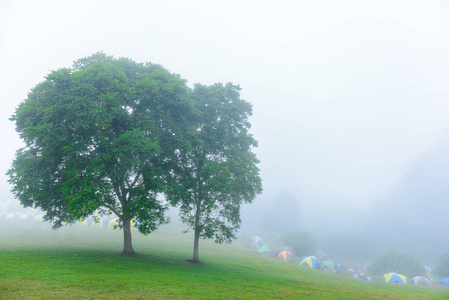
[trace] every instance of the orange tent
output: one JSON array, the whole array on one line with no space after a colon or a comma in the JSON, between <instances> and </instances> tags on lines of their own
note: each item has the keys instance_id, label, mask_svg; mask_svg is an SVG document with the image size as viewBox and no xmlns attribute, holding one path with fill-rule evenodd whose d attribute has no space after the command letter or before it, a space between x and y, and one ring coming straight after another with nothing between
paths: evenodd
<instances>
[{"instance_id":1,"label":"orange tent","mask_svg":"<svg viewBox=\"0 0 449 300\"><path fill-rule=\"evenodd\" d=\"M289 251L281 251L277 256L277 258L283 258L285 262L291 261L293 258L293 254Z\"/></svg>"}]
</instances>

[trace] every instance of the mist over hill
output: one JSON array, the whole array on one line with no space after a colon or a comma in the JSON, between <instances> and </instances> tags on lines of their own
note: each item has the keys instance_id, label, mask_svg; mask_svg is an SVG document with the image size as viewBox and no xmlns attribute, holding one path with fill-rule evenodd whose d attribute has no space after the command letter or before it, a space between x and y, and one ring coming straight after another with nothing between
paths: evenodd
<instances>
[{"instance_id":1,"label":"mist over hill","mask_svg":"<svg viewBox=\"0 0 449 300\"><path fill-rule=\"evenodd\" d=\"M449 233L449 136L434 149L423 155L414 162L392 190L374 203L373 208L366 217L365 230L372 236L377 236L377 240L382 241L388 240L390 243L384 243L385 248L407 251L421 256L425 250L428 255L440 255L448 251Z\"/></svg>"},{"instance_id":2,"label":"mist over hill","mask_svg":"<svg viewBox=\"0 0 449 300\"><path fill-rule=\"evenodd\" d=\"M449 220L448 216L449 202L449 138L434 149L418 159L409 169L391 192L386 195L377 208L376 217L384 216L388 218L388 222L394 223L398 227L409 231L424 230L437 235L449 237Z\"/></svg>"}]
</instances>

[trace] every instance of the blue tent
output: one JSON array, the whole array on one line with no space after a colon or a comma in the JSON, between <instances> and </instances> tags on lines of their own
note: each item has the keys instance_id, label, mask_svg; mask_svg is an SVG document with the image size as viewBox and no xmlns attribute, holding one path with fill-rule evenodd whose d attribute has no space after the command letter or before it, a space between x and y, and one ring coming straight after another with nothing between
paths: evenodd
<instances>
[{"instance_id":1,"label":"blue tent","mask_svg":"<svg viewBox=\"0 0 449 300\"><path fill-rule=\"evenodd\" d=\"M300 264L301 265L312 268L317 269L321 268L320 267L320 265L316 257L312 256L304 256L306 257L302 257Z\"/></svg>"},{"instance_id":2,"label":"blue tent","mask_svg":"<svg viewBox=\"0 0 449 300\"><path fill-rule=\"evenodd\" d=\"M439 284L440 285L445 286L449 286L449 278L445 278L441 280Z\"/></svg>"},{"instance_id":3,"label":"blue tent","mask_svg":"<svg viewBox=\"0 0 449 300\"><path fill-rule=\"evenodd\" d=\"M366 274L360 273L356 274L354 276L355 279L358 279L370 281L371 279L370 277L365 275Z\"/></svg>"},{"instance_id":4,"label":"blue tent","mask_svg":"<svg viewBox=\"0 0 449 300\"><path fill-rule=\"evenodd\" d=\"M384 274L384 276L385 282L390 283L397 283L406 284L406 276L394 272L390 272L392 273Z\"/></svg>"},{"instance_id":5,"label":"blue tent","mask_svg":"<svg viewBox=\"0 0 449 300\"><path fill-rule=\"evenodd\" d=\"M103 228L108 228L108 227L110 220L110 219L106 217L102 217L101 220L102 220L101 222L103 226Z\"/></svg>"},{"instance_id":6,"label":"blue tent","mask_svg":"<svg viewBox=\"0 0 449 300\"><path fill-rule=\"evenodd\" d=\"M325 251L324 250L320 250L317 252L317 256L322 259L327 258L327 255Z\"/></svg>"},{"instance_id":7,"label":"blue tent","mask_svg":"<svg viewBox=\"0 0 449 300\"><path fill-rule=\"evenodd\" d=\"M86 218L87 224L87 226L91 226L92 222L93 224L94 219L90 216Z\"/></svg>"},{"instance_id":8,"label":"blue tent","mask_svg":"<svg viewBox=\"0 0 449 300\"><path fill-rule=\"evenodd\" d=\"M19 219L22 220L31 220L36 216L33 214L23 214L19 216Z\"/></svg>"}]
</instances>

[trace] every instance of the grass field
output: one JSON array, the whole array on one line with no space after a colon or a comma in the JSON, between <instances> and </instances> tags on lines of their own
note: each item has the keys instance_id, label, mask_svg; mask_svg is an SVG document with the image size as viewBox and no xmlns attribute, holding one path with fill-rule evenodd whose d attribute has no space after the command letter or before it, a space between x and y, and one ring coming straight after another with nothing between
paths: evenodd
<instances>
[{"instance_id":1,"label":"grass field","mask_svg":"<svg viewBox=\"0 0 449 300\"><path fill-rule=\"evenodd\" d=\"M185 299L296 299L300 298L319 299L449 299L449 289L437 286L425 286L403 285L361 281L336 274L332 274L299 266L297 263L284 263L275 259L262 256L254 251L243 247L228 245L216 245L210 242L202 242L200 246L201 265L190 265L184 260L191 256L192 243L189 235L176 234L168 229L162 229L147 237L134 232L133 238L134 248L138 254L134 256L120 256L122 245L122 232L105 229L75 226L52 231L49 225L34 221L6 220L0 218L0 299Z\"/></svg>"}]
</instances>

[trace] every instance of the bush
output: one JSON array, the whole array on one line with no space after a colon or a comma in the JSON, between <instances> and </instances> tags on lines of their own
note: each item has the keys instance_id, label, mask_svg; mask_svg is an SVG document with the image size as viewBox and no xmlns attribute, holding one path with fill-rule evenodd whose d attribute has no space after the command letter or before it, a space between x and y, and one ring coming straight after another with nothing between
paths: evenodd
<instances>
[{"instance_id":1,"label":"bush","mask_svg":"<svg viewBox=\"0 0 449 300\"><path fill-rule=\"evenodd\" d=\"M368 269L368 273L372 275L381 275L392 272L396 272L409 277L418 276L418 275L422 276L425 274L425 270L422 264L413 257L409 255L393 251L389 251L381 255L372 263Z\"/></svg>"},{"instance_id":2,"label":"bush","mask_svg":"<svg viewBox=\"0 0 449 300\"><path fill-rule=\"evenodd\" d=\"M305 231L298 231L294 232L290 232L286 234L282 235L280 240L283 245L290 247L296 256L300 256L315 255L317 248L316 241L309 232Z\"/></svg>"},{"instance_id":3,"label":"bush","mask_svg":"<svg viewBox=\"0 0 449 300\"><path fill-rule=\"evenodd\" d=\"M446 254L440 257L436 263L435 267L433 271L434 274L442 278L444 278L449 277L449 253Z\"/></svg>"}]
</instances>

